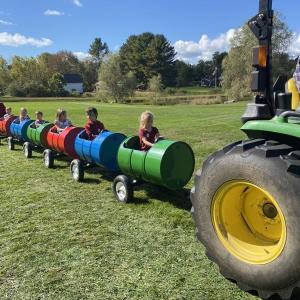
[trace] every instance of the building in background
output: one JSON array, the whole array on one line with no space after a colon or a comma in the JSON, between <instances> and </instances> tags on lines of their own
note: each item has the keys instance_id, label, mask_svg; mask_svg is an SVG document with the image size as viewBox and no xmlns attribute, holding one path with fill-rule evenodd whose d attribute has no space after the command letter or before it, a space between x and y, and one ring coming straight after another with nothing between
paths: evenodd
<instances>
[{"instance_id":1,"label":"building in background","mask_svg":"<svg viewBox=\"0 0 300 300\"><path fill-rule=\"evenodd\" d=\"M64 74L64 76L65 84L64 89L70 93L77 93L82 94L83 92L83 80L80 74Z\"/></svg>"}]
</instances>

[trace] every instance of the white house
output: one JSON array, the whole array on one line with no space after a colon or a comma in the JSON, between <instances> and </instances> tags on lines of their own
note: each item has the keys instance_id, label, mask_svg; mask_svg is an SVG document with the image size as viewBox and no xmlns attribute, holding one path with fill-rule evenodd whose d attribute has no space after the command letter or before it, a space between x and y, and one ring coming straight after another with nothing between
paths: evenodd
<instances>
[{"instance_id":1,"label":"white house","mask_svg":"<svg viewBox=\"0 0 300 300\"><path fill-rule=\"evenodd\" d=\"M83 82L82 77L78 74L64 74L64 78L66 85L65 83L64 89L70 93L75 92L82 94L83 92Z\"/></svg>"}]
</instances>

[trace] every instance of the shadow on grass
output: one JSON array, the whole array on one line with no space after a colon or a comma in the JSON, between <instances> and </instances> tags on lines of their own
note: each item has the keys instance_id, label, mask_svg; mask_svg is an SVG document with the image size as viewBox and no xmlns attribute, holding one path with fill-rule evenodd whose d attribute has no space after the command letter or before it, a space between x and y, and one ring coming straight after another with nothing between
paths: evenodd
<instances>
[{"instance_id":1,"label":"shadow on grass","mask_svg":"<svg viewBox=\"0 0 300 300\"><path fill-rule=\"evenodd\" d=\"M55 165L55 163L52 169L54 170L58 170L67 169L70 167L67 165Z\"/></svg>"},{"instance_id":2,"label":"shadow on grass","mask_svg":"<svg viewBox=\"0 0 300 300\"><path fill-rule=\"evenodd\" d=\"M180 209L190 211L192 206L191 202L189 197L190 191L189 189L175 190L175 191L159 186L146 183L135 189L140 190L145 190L147 197L146 199L149 203L149 199L155 199L159 201L171 203L171 204Z\"/></svg>"},{"instance_id":3,"label":"shadow on grass","mask_svg":"<svg viewBox=\"0 0 300 300\"><path fill-rule=\"evenodd\" d=\"M23 152L23 149L21 148L14 148L14 150L8 150L11 152Z\"/></svg>"},{"instance_id":4,"label":"shadow on grass","mask_svg":"<svg viewBox=\"0 0 300 300\"><path fill-rule=\"evenodd\" d=\"M190 190L188 189L184 189L173 191L169 190L166 188L155 185L148 183L142 183L134 187L134 191L144 190L146 193L146 197L135 197L131 202L132 204L141 205L149 204L151 199L154 199L159 201L166 202L173 204L177 208L185 210L190 211L192 206L189 198ZM109 171L99 166L94 165L90 165L85 167L85 171L86 175L83 182L92 185L101 184L102 181L106 181L112 183L115 178L121 174ZM99 175L99 179L93 178L88 177L89 173L91 175ZM59 168L64 168L63 166Z\"/></svg>"},{"instance_id":5,"label":"shadow on grass","mask_svg":"<svg viewBox=\"0 0 300 300\"><path fill-rule=\"evenodd\" d=\"M145 205L150 203L150 202L148 198L134 197L130 202L130 204L141 205Z\"/></svg>"},{"instance_id":6,"label":"shadow on grass","mask_svg":"<svg viewBox=\"0 0 300 300\"><path fill-rule=\"evenodd\" d=\"M117 175L116 173L113 173L104 169L99 166L95 165L89 165L91 166L86 166L84 169L85 174L84 183L91 184L101 184L102 181L107 181L112 183L114 179ZM90 175L97 175L99 176L99 180L98 178L91 178L87 176Z\"/></svg>"},{"instance_id":7,"label":"shadow on grass","mask_svg":"<svg viewBox=\"0 0 300 300\"><path fill-rule=\"evenodd\" d=\"M84 169L87 174L94 174L92 175L99 174L101 179L106 181L113 182L113 181L118 174L104 169L99 166L91 166Z\"/></svg>"},{"instance_id":8,"label":"shadow on grass","mask_svg":"<svg viewBox=\"0 0 300 300\"><path fill-rule=\"evenodd\" d=\"M84 178L83 183L87 184L96 185L100 184L101 182L101 180L93 178Z\"/></svg>"},{"instance_id":9,"label":"shadow on grass","mask_svg":"<svg viewBox=\"0 0 300 300\"><path fill-rule=\"evenodd\" d=\"M41 160L39 161L43 162L43 157L41 156L37 156L33 155L30 159L31 160Z\"/></svg>"}]
</instances>

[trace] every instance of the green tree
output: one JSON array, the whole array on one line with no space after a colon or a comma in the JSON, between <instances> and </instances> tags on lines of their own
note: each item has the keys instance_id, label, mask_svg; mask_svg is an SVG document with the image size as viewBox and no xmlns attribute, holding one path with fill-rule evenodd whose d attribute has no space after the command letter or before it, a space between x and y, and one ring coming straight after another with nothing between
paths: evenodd
<instances>
[{"instance_id":1,"label":"green tree","mask_svg":"<svg viewBox=\"0 0 300 300\"><path fill-rule=\"evenodd\" d=\"M273 78L275 79L279 77L277 76L283 75L288 76L286 77L291 78L292 77L295 70L296 65L296 61L295 60L290 58L290 56L286 53L284 53L280 52L282 53L277 53L273 55Z\"/></svg>"},{"instance_id":2,"label":"green tree","mask_svg":"<svg viewBox=\"0 0 300 300\"><path fill-rule=\"evenodd\" d=\"M50 74L52 75L55 73L65 74L74 73L81 74L81 63L80 61L72 52L68 51L60 51L54 54L47 53L43 53L39 56L37 58L38 61L46 66Z\"/></svg>"},{"instance_id":3,"label":"green tree","mask_svg":"<svg viewBox=\"0 0 300 300\"><path fill-rule=\"evenodd\" d=\"M176 79L176 86L181 87L187 86L191 85L195 78L194 79L195 71L195 67L182 61L177 60L175 61Z\"/></svg>"},{"instance_id":4,"label":"green tree","mask_svg":"<svg viewBox=\"0 0 300 300\"><path fill-rule=\"evenodd\" d=\"M217 52L214 53L212 59L213 64L215 68L219 68L218 69L221 73L222 68L222 64L225 57L227 57L228 53L226 52L221 52L221 53L217 51Z\"/></svg>"},{"instance_id":5,"label":"green tree","mask_svg":"<svg viewBox=\"0 0 300 300\"><path fill-rule=\"evenodd\" d=\"M132 71L135 75L139 83L147 85L150 78L159 74L162 76L162 80L165 85L169 84L174 76L172 73L174 70L173 66L176 53L174 48L163 35L155 35L148 32L138 35L134 35L130 36L120 50L120 55L123 68L126 72Z\"/></svg>"},{"instance_id":6,"label":"green tree","mask_svg":"<svg viewBox=\"0 0 300 300\"><path fill-rule=\"evenodd\" d=\"M223 80L222 84L225 92L230 99L239 100L246 96L251 94L250 88L252 65L252 48L257 45L257 41L246 23L241 29L236 31L234 36L231 41L231 49L228 55L223 62ZM274 20L273 49L273 54L274 58L279 55L285 52L291 41L292 33L284 22L280 19L280 15L276 14ZM273 65L274 73L275 74L279 73L275 70L281 66L276 65L276 58ZM278 60L279 64L280 60Z\"/></svg>"},{"instance_id":7,"label":"green tree","mask_svg":"<svg viewBox=\"0 0 300 300\"><path fill-rule=\"evenodd\" d=\"M133 85L134 79L132 73L128 73L124 74L121 67L121 60L119 55L115 54L110 57L105 61L103 61L100 67L99 76L99 81L97 87L97 92L99 96L102 100L112 100L118 103L124 101L133 94L135 86Z\"/></svg>"},{"instance_id":8,"label":"green tree","mask_svg":"<svg viewBox=\"0 0 300 300\"><path fill-rule=\"evenodd\" d=\"M109 53L109 49L107 44L104 42L103 42L101 38L95 38L92 44L91 44L88 52L97 63L100 64L104 57L106 55Z\"/></svg>"},{"instance_id":9,"label":"green tree","mask_svg":"<svg viewBox=\"0 0 300 300\"><path fill-rule=\"evenodd\" d=\"M67 93L64 88L65 82L64 77L62 74L58 73L54 73L49 80L49 88L52 96L65 96Z\"/></svg>"},{"instance_id":10,"label":"green tree","mask_svg":"<svg viewBox=\"0 0 300 300\"><path fill-rule=\"evenodd\" d=\"M95 90L97 81L98 81L99 64L93 60L87 59L88 60L84 60L81 64L81 74L83 79L84 91L88 92L92 92Z\"/></svg>"},{"instance_id":11,"label":"green tree","mask_svg":"<svg viewBox=\"0 0 300 300\"><path fill-rule=\"evenodd\" d=\"M0 95L4 95L6 93L8 85L9 85L10 81L10 74L7 62L6 61L4 58L0 57Z\"/></svg>"},{"instance_id":12,"label":"green tree","mask_svg":"<svg viewBox=\"0 0 300 300\"><path fill-rule=\"evenodd\" d=\"M211 60L206 61L204 60L199 60L198 64L195 66L194 71L194 80L199 82L204 79L212 80L213 74L215 67L214 62Z\"/></svg>"},{"instance_id":13,"label":"green tree","mask_svg":"<svg viewBox=\"0 0 300 300\"><path fill-rule=\"evenodd\" d=\"M11 93L15 92L19 95L30 96L46 96L49 94L48 83L49 73L47 68L45 64L41 62L37 59L33 57L27 58L15 56L12 60L10 71L10 76L12 81L9 90Z\"/></svg>"}]
</instances>

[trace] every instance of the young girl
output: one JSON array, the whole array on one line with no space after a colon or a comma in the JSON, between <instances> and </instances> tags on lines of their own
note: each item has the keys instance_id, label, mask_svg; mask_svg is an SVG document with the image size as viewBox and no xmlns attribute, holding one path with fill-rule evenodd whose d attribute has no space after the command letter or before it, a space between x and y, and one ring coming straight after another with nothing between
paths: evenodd
<instances>
[{"instance_id":1,"label":"young girl","mask_svg":"<svg viewBox=\"0 0 300 300\"><path fill-rule=\"evenodd\" d=\"M11 117L12 115L12 108L11 107L7 107L6 109L6 113L3 118L6 120L7 119Z\"/></svg>"},{"instance_id":2,"label":"young girl","mask_svg":"<svg viewBox=\"0 0 300 300\"><path fill-rule=\"evenodd\" d=\"M157 128L152 126L154 119L154 115L150 112L148 111L141 113L140 120L139 136L140 142L140 147L142 151L147 151L152 147L155 142L155 139L159 137L159 132Z\"/></svg>"},{"instance_id":3,"label":"young girl","mask_svg":"<svg viewBox=\"0 0 300 300\"><path fill-rule=\"evenodd\" d=\"M47 121L43 120L43 112L39 111L38 111L35 113L36 117L35 126L37 129L40 125L45 124L45 122Z\"/></svg>"},{"instance_id":4,"label":"young girl","mask_svg":"<svg viewBox=\"0 0 300 300\"><path fill-rule=\"evenodd\" d=\"M96 108L92 107L89 107L86 111L87 122L85 125L85 132L87 136L88 139L91 140L95 139L97 135L98 135L102 132L101 131L105 129L104 124L98 120L97 121L98 116L98 112Z\"/></svg>"},{"instance_id":5,"label":"young girl","mask_svg":"<svg viewBox=\"0 0 300 300\"><path fill-rule=\"evenodd\" d=\"M56 119L54 123L57 129L57 132L60 133L66 129L68 127L72 126L72 122L68 119L67 118L67 112L63 109L61 108L57 110Z\"/></svg>"},{"instance_id":6,"label":"young girl","mask_svg":"<svg viewBox=\"0 0 300 300\"><path fill-rule=\"evenodd\" d=\"M30 117L28 116L28 112L26 108L21 108L20 111L19 117L19 121L22 122L28 120L30 120Z\"/></svg>"}]
</instances>

